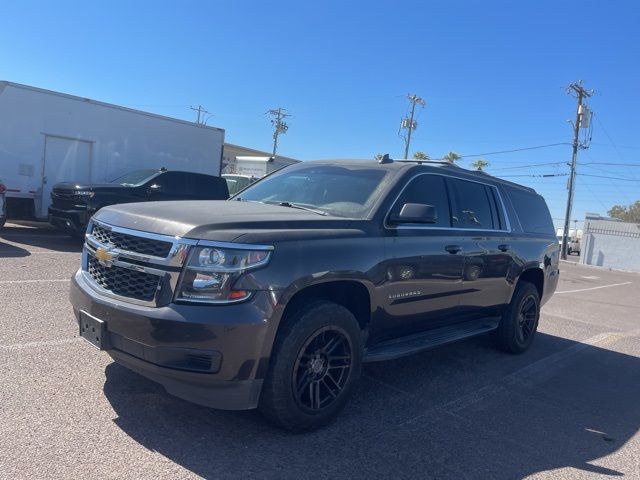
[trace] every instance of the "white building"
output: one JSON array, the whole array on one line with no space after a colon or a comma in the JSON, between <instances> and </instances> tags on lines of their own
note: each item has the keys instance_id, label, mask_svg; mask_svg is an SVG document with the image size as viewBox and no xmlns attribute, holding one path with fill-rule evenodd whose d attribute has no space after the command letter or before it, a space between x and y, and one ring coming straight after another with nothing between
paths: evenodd
<instances>
[{"instance_id":1,"label":"white building","mask_svg":"<svg viewBox=\"0 0 640 480\"><path fill-rule=\"evenodd\" d=\"M640 224L624 222L614 219L592 214L586 214L580 263L626 270L640 271Z\"/></svg>"},{"instance_id":2,"label":"white building","mask_svg":"<svg viewBox=\"0 0 640 480\"><path fill-rule=\"evenodd\" d=\"M270 157L271 153L228 143L225 143L224 146L222 163L222 174L230 174L239 173L237 167L238 157ZM268 173L279 169L291 164L300 162L292 158L276 155L275 159L270 164Z\"/></svg>"}]
</instances>

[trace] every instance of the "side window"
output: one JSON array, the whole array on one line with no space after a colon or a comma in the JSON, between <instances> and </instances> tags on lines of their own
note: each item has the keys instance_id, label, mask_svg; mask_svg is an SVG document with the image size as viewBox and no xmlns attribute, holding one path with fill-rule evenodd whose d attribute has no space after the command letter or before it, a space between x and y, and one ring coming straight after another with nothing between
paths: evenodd
<instances>
[{"instance_id":1,"label":"side window","mask_svg":"<svg viewBox=\"0 0 640 480\"><path fill-rule=\"evenodd\" d=\"M453 218L453 226L459 228L482 229L500 229L499 221L495 207L495 201L490 187L474 182L457 179L449 179L455 194L455 210Z\"/></svg>"},{"instance_id":2,"label":"side window","mask_svg":"<svg viewBox=\"0 0 640 480\"><path fill-rule=\"evenodd\" d=\"M410 181L394 205L391 212L398 215L405 203L413 203L431 205L435 208L437 216L437 222L427 226L442 227L450 227L451 223L449 202L446 185L443 177L438 175L425 174L417 177Z\"/></svg>"},{"instance_id":3,"label":"side window","mask_svg":"<svg viewBox=\"0 0 640 480\"><path fill-rule=\"evenodd\" d=\"M540 195L511 187L507 187L506 190L524 231L529 233L555 235L555 231L552 219L544 199Z\"/></svg>"}]
</instances>

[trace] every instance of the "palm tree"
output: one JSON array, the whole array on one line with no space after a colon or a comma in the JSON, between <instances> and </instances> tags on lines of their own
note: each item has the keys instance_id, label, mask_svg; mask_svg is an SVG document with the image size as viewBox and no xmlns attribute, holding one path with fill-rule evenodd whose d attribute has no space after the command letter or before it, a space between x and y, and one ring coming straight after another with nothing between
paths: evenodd
<instances>
[{"instance_id":1,"label":"palm tree","mask_svg":"<svg viewBox=\"0 0 640 480\"><path fill-rule=\"evenodd\" d=\"M430 160L430 159L429 155L422 151L416 151L413 156L413 159L420 160Z\"/></svg>"},{"instance_id":2,"label":"palm tree","mask_svg":"<svg viewBox=\"0 0 640 480\"><path fill-rule=\"evenodd\" d=\"M449 151L442 159L450 163L455 164L455 162L461 159L461 156L455 152L451 151Z\"/></svg>"},{"instance_id":3,"label":"palm tree","mask_svg":"<svg viewBox=\"0 0 640 480\"><path fill-rule=\"evenodd\" d=\"M472 167L479 171L482 171L484 168L489 166L489 162L488 162L483 159L478 159L472 163Z\"/></svg>"}]
</instances>

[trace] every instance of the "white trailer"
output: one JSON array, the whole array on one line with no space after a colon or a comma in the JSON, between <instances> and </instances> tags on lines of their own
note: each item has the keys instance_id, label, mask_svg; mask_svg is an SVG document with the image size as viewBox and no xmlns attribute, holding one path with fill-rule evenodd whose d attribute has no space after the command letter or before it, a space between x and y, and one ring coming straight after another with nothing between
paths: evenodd
<instances>
[{"instance_id":1,"label":"white trailer","mask_svg":"<svg viewBox=\"0 0 640 480\"><path fill-rule=\"evenodd\" d=\"M7 188L7 202L10 214L20 210L39 219L46 219L53 184L65 181L76 181L86 183L104 183L132 170L165 167L172 170L180 170L219 176L221 171L224 130L66 94L0 80L0 175Z\"/></svg>"}]
</instances>

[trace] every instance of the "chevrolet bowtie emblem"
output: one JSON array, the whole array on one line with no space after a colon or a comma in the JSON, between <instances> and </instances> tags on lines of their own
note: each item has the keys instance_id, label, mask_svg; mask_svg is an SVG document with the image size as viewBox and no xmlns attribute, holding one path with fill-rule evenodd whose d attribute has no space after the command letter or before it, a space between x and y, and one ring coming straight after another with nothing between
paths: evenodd
<instances>
[{"instance_id":1,"label":"chevrolet bowtie emblem","mask_svg":"<svg viewBox=\"0 0 640 480\"><path fill-rule=\"evenodd\" d=\"M114 258L114 256L111 252L104 248L100 247L95 252L95 256L101 265L106 266L111 266L111 263Z\"/></svg>"}]
</instances>

